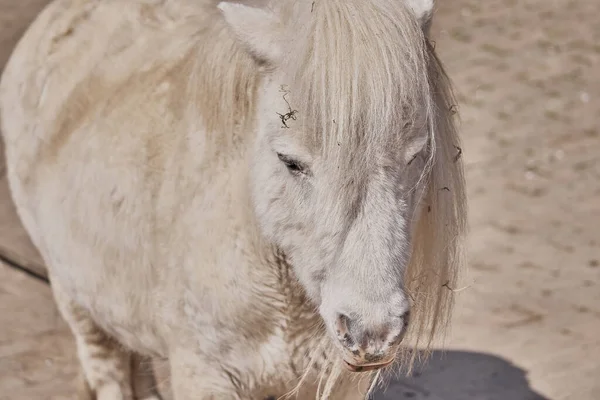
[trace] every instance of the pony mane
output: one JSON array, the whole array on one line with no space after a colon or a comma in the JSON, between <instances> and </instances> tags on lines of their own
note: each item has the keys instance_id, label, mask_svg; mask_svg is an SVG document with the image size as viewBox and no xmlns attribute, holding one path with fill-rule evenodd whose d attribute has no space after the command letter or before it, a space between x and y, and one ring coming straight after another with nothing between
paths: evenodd
<instances>
[{"instance_id":1,"label":"pony mane","mask_svg":"<svg viewBox=\"0 0 600 400\"><path fill-rule=\"evenodd\" d=\"M301 118L304 131L314 135L313 139L325 154L343 158L369 154L385 142L401 140L402 132L410 131L406 126L419 121L425 124L431 112L429 83L427 79L427 48L422 29L411 10L400 0L322 0L316 2L306 1L289 2L282 12L285 26L295 33L284 58L283 67L290 79L293 90L289 95L290 102Z\"/></svg>"},{"instance_id":2,"label":"pony mane","mask_svg":"<svg viewBox=\"0 0 600 400\"><path fill-rule=\"evenodd\" d=\"M218 133L222 139L236 141L236 135L243 135L243 131L250 128L254 120L256 108L257 89L260 81L261 72L256 66L254 59L239 43L231 33L216 6L220 1L210 0L202 9L202 14L193 16L198 20L205 19L201 33L212 39L203 41L195 47L194 62L191 74L185 78L186 89L192 101L193 114L202 116L204 128L209 132ZM199 11L193 8L195 14ZM222 132L229 133L224 136ZM227 64L227 68L222 67Z\"/></svg>"},{"instance_id":3,"label":"pony mane","mask_svg":"<svg viewBox=\"0 0 600 400\"><path fill-rule=\"evenodd\" d=\"M445 334L450 322L453 307L456 284L465 261L465 239L468 229L468 209L461 144L455 121L456 103L450 79L447 75L432 46L427 43L428 74L433 105L430 123L431 156L429 167L425 172L427 186L422 201L422 208L416 226L411 258L405 277L407 289L412 296L413 306L407 339L414 341L415 349L423 344L425 348L422 354L427 357L434 339ZM419 353L413 351L408 365L410 369Z\"/></svg>"},{"instance_id":4,"label":"pony mane","mask_svg":"<svg viewBox=\"0 0 600 400\"><path fill-rule=\"evenodd\" d=\"M292 108L298 111L304 132L311 135L324 154L345 163L372 158L374 149L393 143L404 143L414 132L428 132L429 159L420 179L426 186L416 227L411 258L405 276L406 289L413 300L409 333L406 339L414 344L415 349L423 345L428 351L437 335L443 333L449 322L452 310L455 284L464 259L463 242L467 229L467 208L463 165L460 156L460 142L454 119L454 99L451 83L415 15L402 0L321 0L283 2L278 7L285 27L289 27L294 36L284 58L283 67L291 75L293 89L288 98ZM401 358L410 370L419 352L410 351Z\"/></svg>"}]
</instances>

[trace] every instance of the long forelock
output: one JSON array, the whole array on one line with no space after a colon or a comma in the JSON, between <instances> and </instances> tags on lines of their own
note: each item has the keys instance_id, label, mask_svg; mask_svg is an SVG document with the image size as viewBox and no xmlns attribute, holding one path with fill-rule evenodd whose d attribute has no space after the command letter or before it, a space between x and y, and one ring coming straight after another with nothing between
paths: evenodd
<instances>
[{"instance_id":1,"label":"long forelock","mask_svg":"<svg viewBox=\"0 0 600 400\"><path fill-rule=\"evenodd\" d=\"M297 39L290 45L285 67L292 79L290 98L294 109L298 111L304 132L312 135L324 154L347 159L361 155L367 156L377 149L387 145L411 128L406 128L416 121L430 121L432 112L431 97L428 79L428 50L422 30L414 15L401 1L393 0L366 1L362 0L321 0L307 5L311 12L296 11L295 31Z\"/></svg>"}]
</instances>

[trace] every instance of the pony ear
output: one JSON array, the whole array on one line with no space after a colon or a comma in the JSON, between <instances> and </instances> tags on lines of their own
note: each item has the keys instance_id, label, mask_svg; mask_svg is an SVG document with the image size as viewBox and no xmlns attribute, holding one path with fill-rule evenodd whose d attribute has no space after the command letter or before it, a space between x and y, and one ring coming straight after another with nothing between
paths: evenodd
<instances>
[{"instance_id":1,"label":"pony ear","mask_svg":"<svg viewBox=\"0 0 600 400\"><path fill-rule=\"evenodd\" d=\"M412 9L421 25L422 28L425 34L428 36L433 16L435 1L433 0L406 0L406 2L411 9Z\"/></svg>"},{"instance_id":2,"label":"pony ear","mask_svg":"<svg viewBox=\"0 0 600 400\"><path fill-rule=\"evenodd\" d=\"M280 61L281 53L281 47L282 27L279 19L272 11L261 8L248 6L241 4L222 1L217 6L222 12L226 22L236 37L242 44L250 54L260 62L271 64L275 64Z\"/></svg>"}]
</instances>

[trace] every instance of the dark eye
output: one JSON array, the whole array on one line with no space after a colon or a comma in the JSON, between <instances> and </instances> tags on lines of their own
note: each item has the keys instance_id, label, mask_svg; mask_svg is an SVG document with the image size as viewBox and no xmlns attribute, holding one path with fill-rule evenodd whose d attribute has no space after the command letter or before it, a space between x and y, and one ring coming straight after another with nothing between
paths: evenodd
<instances>
[{"instance_id":1,"label":"dark eye","mask_svg":"<svg viewBox=\"0 0 600 400\"><path fill-rule=\"evenodd\" d=\"M306 168L304 164L287 156L280 153L276 153L279 159L287 168L290 172L291 173L295 175L304 174L306 173Z\"/></svg>"}]
</instances>

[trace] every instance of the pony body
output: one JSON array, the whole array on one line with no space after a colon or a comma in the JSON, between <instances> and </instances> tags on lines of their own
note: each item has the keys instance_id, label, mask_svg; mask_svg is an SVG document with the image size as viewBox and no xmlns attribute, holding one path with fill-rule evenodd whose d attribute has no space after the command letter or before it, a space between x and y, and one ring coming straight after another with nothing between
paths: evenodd
<instances>
[{"instance_id":1,"label":"pony body","mask_svg":"<svg viewBox=\"0 0 600 400\"><path fill-rule=\"evenodd\" d=\"M363 398L373 378L341 370L343 363L365 362L375 345L382 359L398 352L398 341L380 344L336 341L336 333L358 339L379 328L382 338L405 336L410 296L413 300L411 315L417 341L447 318L450 300L442 285L454 281L464 223L463 167L451 159L458 139L446 114L448 86L422 32L428 13L397 1L276 2L265 9L210 1L124 1L56 0L45 9L24 35L7 65L0 84L0 104L10 187L20 218L46 262L56 301L75 336L87 388L100 400L155 398L150 386L140 391L131 386L130 352L169 360L175 399L220 398L259 399L272 396ZM355 32L347 20L362 8L380 16L385 10L403 20L378 22L404 39L397 53L372 52L386 66L403 67L400 72L376 70L377 79L368 80L362 60L352 58L345 68L340 46L356 46L361 35L368 38L377 21L365 21ZM318 79L318 64L328 52L333 55L331 69ZM294 29L305 29L306 39L294 41ZM394 90L381 85L406 76ZM357 35L350 41L340 36L350 31ZM404 52L407 65L394 64ZM453 191L439 192L441 182Z\"/></svg>"}]
</instances>

